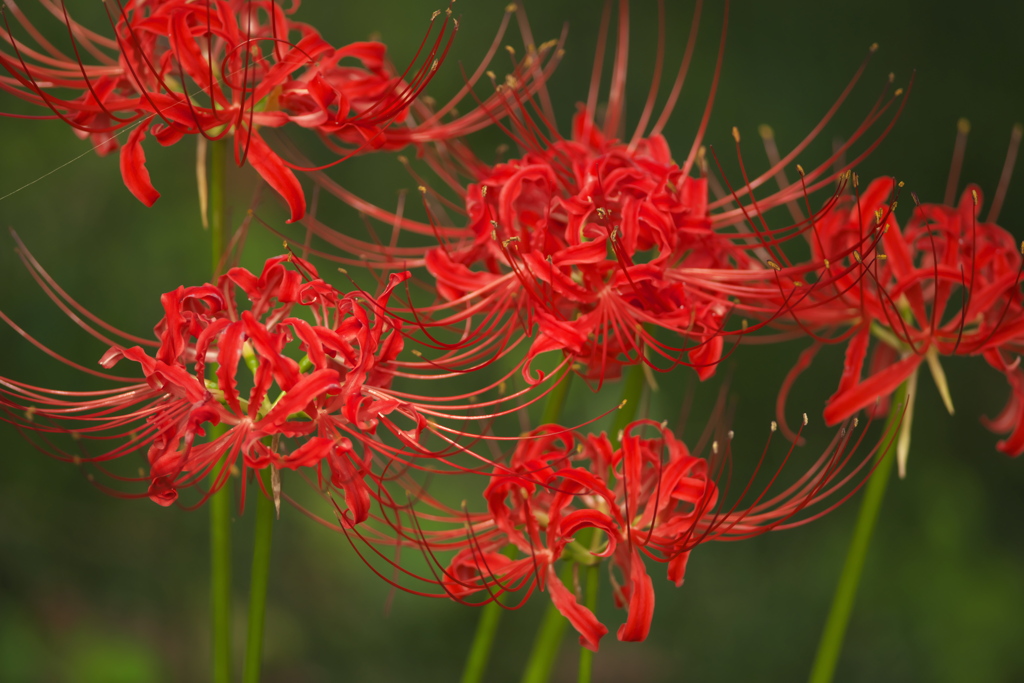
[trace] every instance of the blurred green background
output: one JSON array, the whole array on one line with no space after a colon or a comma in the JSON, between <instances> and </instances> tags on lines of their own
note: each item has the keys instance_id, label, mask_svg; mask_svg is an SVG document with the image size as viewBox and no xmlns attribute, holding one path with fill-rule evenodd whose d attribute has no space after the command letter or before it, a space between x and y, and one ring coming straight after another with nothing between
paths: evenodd
<instances>
[{"instance_id":1,"label":"blurred green background","mask_svg":"<svg viewBox=\"0 0 1024 683\"><path fill-rule=\"evenodd\" d=\"M900 86L918 69L913 93L901 119L880 150L858 168L861 178L895 174L925 201L941 201L958 116L973 122L962 181L975 181L992 196L1013 122L1024 119L1023 4L864 0L856 4L795 1L734 3L724 69L707 141L731 155L731 126L744 131L745 159L753 168L764 168L755 126L770 122L784 151L797 143L831 105L873 41L881 44L861 84L835 121L799 161L808 168L859 123L892 70ZM199 681L208 677L207 514L105 497L75 469L34 452L8 425L0 425L4 468L0 481L0 681L136 682ZM958 415L948 418L929 379L922 379L908 479L891 484L869 560L837 681L1024 681L1024 536L1018 529L1024 510L1024 465L995 452L995 440L976 420L1001 408L1007 387L979 358L948 363ZM163 196L152 210L142 206L122 187L116 158L98 158L60 123L1 119L0 197L39 177L40 181L0 201L0 223L16 230L62 286L105 321L143 335L159 317L158 294L208 277L207 241L199 226L192 145L146 146L152 177ZM686 584L677 590L656 574L657 607L651 637L639 645L606 638L596 660L595 681L792 681L806 678L858 507L855 502L811 525L741 543L702 545L691 558ZM264 666L267 682L376 681L453 681L458 677L478 613L469 607L390 592L356 559L345 540L285 506L276 531ZM336 44L381 34L398 65L410 59L435 5L419 0L344 3L306 0L298 14ZM0 307L27 330L76 362L93 363L105 349L61 315L21 268L9 237L0 235ZM554 36L568 23L567 55L551 83L562 130L587 88L600 4L547 0L526 3L538 41ZM760 452L779 382L802 347L742 348L730 362L732 394L741 399L736 419L736 452ZM454 48L429 90L441 102L461 85L459 62L474 68L502 18L503 3L462 0L453 8L463 23ZM706 95L722 9L709 2L691 75L666 134L678 157L686 154ZM0 331L0 374L35 384L70 389L94 386L3 327ZM516 681L547 597L504 618L488 681ZM391 207L399 189L416 186L391 156L345 163L333 177ZM649 84L655 41L655 5L634 2L628 113L634 123ZM834 351L817 362L791 403L815 417L837 381L842 355ZM252 510L235 522L237 637L242 642ZM676 63L689 28L690 4L669 7L669 62ZM664 382L654 414L674 418L688 377ZM1020 172L999 223L1024 238ZM251 267L279 248L279 239L254 230L244 259ZM247 207L253 175L233 173L235 218ZM566 638L556 679L575 680L575 638ZM93 28L105 27L99 4L69 3L73 12ZM594 409L578 385L565 420L580 422ZM613 628L623 619L606 592L598 615ZM697 423L718 389L697 387ZM268 204L260 213L280 227L283 209ZM481 150L494 149L501 137L491 133L476 140ZM0 110L27 111L4 94ZM506 41L519 45L514 28ZM507 70L501 54L495 71Z\"/></svg>"}]
</instances>

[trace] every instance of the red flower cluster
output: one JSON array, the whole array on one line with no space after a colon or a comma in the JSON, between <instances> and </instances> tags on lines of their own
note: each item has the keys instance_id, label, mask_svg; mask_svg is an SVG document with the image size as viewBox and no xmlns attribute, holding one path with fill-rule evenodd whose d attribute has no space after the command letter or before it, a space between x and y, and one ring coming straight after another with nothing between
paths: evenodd
<instances>
[{"instance_id":1,"label":"red flower cluster","mask_svg":"<svg viewBox=\"0 0 1024 683\"><path fill-rule=\"evenodd\" d=\"M346 538L363 541L401 576L429 583L445 597L480 604L519 591L543 590L594 651L608 630L559 575L556 564L606 565L617 605L628 611L618 639L643 641L650 629L655 599L646 561L665 562L669 579L680 585L691 549L707 540L736 540L813 520L844 501L863 484L877 450L893 441L891 434L855 458L865 431L854 438L858 410L881 413L900 384L913 384L926 363L952 410L940 356L978 354L1007 377L1013 391L1009 405L989 426L1010 436L998 448L1014 455L1024 452L1024 407L1022 257L1009 232L979 218L980 192L968 187L958 206L920 205L902 229L894 214L901 184L881 178L862 191L849 169L881 141L900 112L887 90L835 153L790 183L785 172L841 105L863 72L863 65L818 126L784 157L764 130L770 169L749 177L734 129L742 185L710 170L704 141L722 61L721 47L703 115L685 160L677 164L661 132L678 98L691 59L701 4L673 87L653 126L666 35L659 35L657 74L635 131L624 131L629 3L619 1L619 29L608 103L599 117L597 103L612 5L607 4L591 90L565 138L558 133L545 79L560 55L556 42L534 47L524 13L518 14L528 53L494 94L462 117L452 112L485 71L516 8L508 8L497 40L463 90L439 110L420 95L450 46L449 12L437 36L420 45L421 68L397 74L378 42L335 48L273 0L129 0L111 16L115 37L107 40L72 21L58 0L40 1L68 26L75 57L65 56L41 37L13 4L9 11L40 46L31 48L8 31L0 88L50 110L106 154L118 148L117 131L131 131L120 152L124 183L147 206L159 196L150 182L141 145L147 134L168 146L188 135L234 140L236 162L248 161L315 234L343 252L332 259L391 272L378 295L338 291L296 255L271 258L258 276L237 266L212 283L166 293L155 341L119 333L78 306L26 252L22 256L45 291L88 332L112 345L100 364L136 363L143 376L128 378L87 370L126 386L101 392L56 392L0 377L0 410L55 456L99 467L144 449L150 470L138 476L151 500L170 506L183 489L209 482L202 499L226 484L235 471L297 469L331 500ZM525 408L545 396L535 386L551 374L581 373L596 389L640 363L664 372L686 364L705 380L730 352L725 342L814 339L779 391L780 413L791 385L824 343L847 343L842 379L824 412L827 424L844 423L826 450L786 488L774 490L794 446L776 471L762 474L767 446L737 501L718 480L731 457L732 434L706 458L696 456L663 425L640 419L617 435L587 435L552 424L532 429ZM315 130L329 151L342 155L412 145L455 200L422 183L427 223L373 206L311 169L320 185L366 215L393 226L391 241L363 242L305 215L305 197L292 166L271 150L259 129L288 124ZM489 476L479 511L447 505L410 470ZM492 122L502 127L519 151L506 161L484 162L459 138ZM425 397L391 383L470 376L476 384L461 394ZM395 289L419 266L433 304L396 303ZM68 433L103 446L102 455L71 455L52 446L51 436ZM419 577L397 557L406 545L421 550L433 574ZM482 457L474 448L513 441L511 457ZM506 375L485 382L472 373L507 358ZM496 434L513 411L524 420L519 437ZM539 370L538 355L562 352L554 373ZM803 237L809 258L788 254L791 240ZM519 372L529 386L509 394L505 382ZM793 220L773 227L775 210L785 205ZM402 231L416 232L417 244L399 243ZM429 435L445 445L439 452L423 444ZM828 197L813 209L810 197L821 189ZM842 161L858 140L867 148ZM406 352L409 338L427 350ZM99 62L85 66L80 49Z\"/></svg>"},{"instance_id":2,"label":"red flower cluster","mask_svg":"<svg viewBox=\"0 0 1024 683\"><path fill-rule=\"evenodd\" d=\"M1012 432L998 449L1013 456L1024 452L1024 434L1016 418L1023 417L1024 381L1016 361L1006 360L1020 352L1024 327L1024 302L1019 285L1024 264L1019 246L1007 230L980 219L981 191L973 185L964 190L958 205L918 204L904 228L895 217L899 187L891 178L881 178L871 182L862 193L844 196L834 210L817 222L811 243L811 264L825 264L824 271L838 274L797 289L779 279L775 298L786 303L788 316L780 317L779 324L795 325L818 338L791 373L790 382L809 365L821 342L849 340L839 388L826 404L823 417L830 425L846 419L867 407L878 413L889 409L889 398L903 382L914 381L922 364L927 364L951 413L953 404L940 361L943 356L982 355L990 365L1005 374L1014 392L1002 416L986 423L997 432ZM847 253L846 270L839 276L842 264L830 262L825 254ZM874 253L859 253L857 245L870 244Z\"/></svg>"},{"instance_id":3,"label":"red flower cluster","mask_svg":"<svg viewBox=\"0 0 1024 683\"><path fill-rule=\"evenodd\" d=\"M0 393L10 421L22 429L47 434L71 433L78 442L120 443L95 457L53 453L76 463L102 465L145 448L150 471L141 478L148 483L148 496L162 506L175 502L180 489L196 485L212 474L205 497L225 484L233 469L300 469L326 475L330 483L343 491L355 523L367 518L371 493L363 478L372 476L373 453L386 450L375 434L380 423L408 444L415 444L424 423L411 406L389 394L393 361L403 347L399 324L381 312L392 290L404 277L395 274L379 298L342 293L319 278L312 265L293 256L271 258L258 276L242 268L232 268L215 284L179 288L162 296L164 316L155 328L158 342L128 337L153 349L116 344L100 360L105 369L127 360L139 364L144 381L113 377L129 384L115 391L77 392L45 390L9 380L0 380ZM403 431L391 419L401 413L415 426Z\"/></svg>"},{"instance_id":4,"label":"red flower cluster","mask_svg":"<svg viewBox=\"0 0 1024 683\"><path fill-rule=\"evenodd\" d=\"M717 89L721 52L700 126L685 161L677 164L661 131L678 99L696 36L691 36L671 93L653 127L660 66L638 127L626 136L623 123L628 5L619 3L620 29L608 102L601 123L596 120L600 68L596 67L587 104L580 104L568 139L558 133L547 92L540 87L535 98L506 100L506 120L499 123L522 153L509 161L493 164L482 161L459 140L448 140L422 152L429 167L460 196L450 201L421 181L430 221L428 226L374 206L321 177L322 186L353 207L400 230L432 234L434 244L418 247L357 241L312 219L306 225L327 241L353 255L337 259L399 270L423 264L439 303L407 314L426 327L469 330L455 341L431 339L429 346L448 350L433 362L446 368L474 370L529 344L524 357L516 359L527 381L534 384L545 376L532 366L538 354L560 350L579 372L597 385L619 376L624 365L644 364L665 372L681 364L691 366L705 380L725 355L725 340L755 332L773 316L753 326L728 325L731 313L752 305L761 314L763 293L774 294L776 284L763 282L774 257L793 278L798 274L781 254L780 244L807 231L833 208L834 195L819 209L783 227L769 228L764 212L805 198L840 175L832 164L883 118L895 98L881 99L835 155L802 175L801 182L755 198L755 192L784 169L834 114L860 76L863 66L813 133L782 159L773 145L772 168L734 188L712 199L703 137ZM443 217L451 210L466 215L462 226ZM885 128L858 160L889 131ZM773 315L783 315L787 306L779 304Z\"/></svg>"},{"instance_id":5,"label":"red flower cluster","mask_svg":"<svg viewBox=\"0 0 1024 683\"><path fill-rule=\"evenodd\" d=\"M690 550L708 540L741 540L775 529L792 527L819 517L851 495L862 484L876 450L854 457L864 433L854 440L852 430L841 430L824 453L790 486L773 491L793 452L793 446L774 472L762 472L767 447L738 499L726 504L715 480L730 466L732 433L722 445L714 441L711 459L696 456L663 425L644 420L630 424L614 442L605 434L582 436L554 425L542 426L520 439L507 465L496 465L483 495L487 505L486 513L453 510L424 495L419 500L437 511L406 510L415 520L405 525L397 516L391 526L405 531L410 543L417 541L435 567L432 575L420 579L444 589L441 596L475 604L473 596L485 592L485 602L519 591L544 590L580 634L582 644L595 651L607 629L586 606L580 605L555 568L560 559L587 567L606 561L617 604L627 610L626 622L617 630L619 640L636 641L647 638L655 604L653 585L644 563L647 558L667 564L668 579L681 586ZM445 565L432 554L462 547Z\"/></svg>"},{"instance_id":6,"label":"red flower cluster","mask_svg":"<svg viewBox=\"0 0 1024 683\"><path fill-rule=\"evenodd\" d=\"M13 3L4 5L39 45L37 49L16 38L4 13L10 52L0 51L0 66L10 75L0 77L0 88L34 104L48 108L83 138L88 137L102 156L119 149L118 133L130 130L120 152L122 178L130 191L148 207L159 197L146 168L142 142L149 133L164 147L196 134L213 141L232 136L236 162L249 164L289 205L292 221L302 218L306 207L303 189L288 164L268 146L258 129L293 124L339 138L357 148L385 146L390 124L403 122L410 104L420 95L450 46L455 31L449 31L450 11L432 43L429 30L417 57L427 48L419 70L398 75L387 61L382 42L360 42L335 49L313 27L290 18L300 3L296 1L287 12L277 0L134 0L106 5L114 30L113 40L95 33L71 19L62 0L40 0L67 27L74 56L66 55L42 37ZM83 62L86 51L97 63Z\"/></svg>"},{"instance_id":7,"label":"red flower cluster","mask_svg":"<svg viewBox=\"0 0 1024 683\"><path fill-rule=\"evenodd\" d=\"M630 145L605 137L583 111L575 119L572 139L556 141L517 160L493 166L481 180L468 186L466 200L470 239L436 247L426 253L425 264L441 296L452 303L479 298L484 309L512 309L527 329L538 326L525 360L524 372L529 379L531 359L544 351L563 350L586 368L585 374L600 381L618 376L621 364L641 362L645 346L655 345L661 355L674 359L682 351L658 344L643 328L654 325L674 330L695 339L688 360L704 378L711 374L722 353L722 328L729 305L722 297L703 297L672 277L673 269L698 261L733 268L744 256L711 231L705 179L690 177L673 161L665 139L658 135Z\"/></svg>"}]
</instances>

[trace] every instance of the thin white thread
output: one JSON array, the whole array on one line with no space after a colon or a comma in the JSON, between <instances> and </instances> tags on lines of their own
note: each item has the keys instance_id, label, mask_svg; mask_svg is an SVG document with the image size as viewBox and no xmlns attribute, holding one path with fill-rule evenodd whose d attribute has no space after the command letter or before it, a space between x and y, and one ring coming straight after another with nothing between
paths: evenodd
<instances>
[{"instance_id":1,"label":"thin white thread","mask_svg":"<svg viewBox=\"0 0 1024 683\"><path fill-rule=\"evenodd\" d=\"M134 123L128 125L104 140L84 152L20 187L0 197L0 202L22 191L95 151L107 143L130 131L152 117L174 106L179 103L173 103L167 107L158 109L151 114ZM225 75L232 76L247 69L262 61L266 61L266 57L261 55L258 59L254 59L250 66L237 69ZM189 99L198 94L206 92L205 88L200 88L195 91L185 94Z\"/></svg>"}]
</instances>

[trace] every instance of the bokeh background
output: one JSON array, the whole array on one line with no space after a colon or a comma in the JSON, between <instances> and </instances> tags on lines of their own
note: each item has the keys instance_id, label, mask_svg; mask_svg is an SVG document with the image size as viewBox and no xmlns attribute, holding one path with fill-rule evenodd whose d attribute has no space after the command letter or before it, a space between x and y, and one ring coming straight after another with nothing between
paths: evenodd
<instances>
[{"instance_id":1,"label":"bokeh background","mask_svg":"<svg viewBox=\"0 0 1024 683\"><path fill-rule=\"evenodd\" d=\"M783 150L795 145L831 105L873 41L882 45L848 105L799 161L809 167L861 121L891 71L903 86L918 69L906 112L881 148L857 169L863 178L894 174L926 201L941 201L958 117L972 121L963 176L993 194L1013 122L1024 119L1024 51L1019 40L1024 4L870 0L842 3L791 1L734 3L723 74L707 141L732 156L731 126L744 131L745 157L755 168L764 168L755 126L770 123ZM104 496L77 469L34 452L9 426L0 424L0 681L118 682L205 681L208 667L207 515ZM1003 406L1007 387L979 358L947 364L958 414L948 417L930 380L922 377L908 478L890 486L836 680L843 681L1011 681L1024 679L1024 533L1024 465L995 452L995 438L977 423ZM0 224L15 229L65 289L100 316L123 329L144 334L159 316L159 293L206 280L209 258L195 197L194 146L148 147L149 167L162 197L153 209L145 209L122 187L115 158L97 158L60 123L1 119L0 197ZM735 544L708 544L695 551L682 589L656 579L657 605L651 637L638 645L606 639L596 660L595 681L791 681L806 678L856 514L856 501L812 525ZM478 612L447 601L394 595L359 562L343 538L286 507L276 530L267 630L265 681L457 681ZM409 60L435 6L423 0L340 3L306 0L298 13L336 44L380 34L399 65ZM23 272L8 235L0 235L0 308L32 334L78 362L93 363L105 349L68 321ZM598 2L526 2L538 41L555 36L568 23L567 55L551 83L562 130L586 90L600 13ZM779 382L802 346L742 348L729 362L730 394L738 399L736 457L761 451ZM474 68L501 20L504 3L463 0L453 7L462 24L454 49L429 90L441 102L461 85L459 63ZM666 135L680 157L688 150L707 91L723 11L709 2L691 76ZM81 389L91 385L4 327L0 329L0 374L45 386ZM487 680L516 681L547 599L538 595L527 608L505 616ZM391 156L345 163L333 177L387 206L414 183ZM628 113L636 122L654 59L656 6L643 0L634 3ZM815 418L838 380L841 353L821 357L793 397L794 410L807 410L817 439L828 434ZM699 386L679 373L654 398L652 415L676 418L685 391L695 391L694 427L707 415L720 385ZM252 516L248 509L235 520L237 639L242 639ZM669 3L669 64L678 59L688 31L690 3ZM1024 182L1018 173L999 223L1024 238ZM256 229L243 259L252 266L279 249L279 238ZM241 171L231 175L235 219L248 207L255 176ZM598 406L577 385L565 420L581 422ZM103 28L102 3L70 3L83 23ZM566 638L556 679L574 681L575 643ZM612 626L622 621L605 591L598 615ZM282 229L283 209L266 202L260 216ZM492 132L474 140L484 156L502 140ZM0 110L26 111L4 94ZM44 25L59 40L60 26Z\"/></svg>"}]
</instances>

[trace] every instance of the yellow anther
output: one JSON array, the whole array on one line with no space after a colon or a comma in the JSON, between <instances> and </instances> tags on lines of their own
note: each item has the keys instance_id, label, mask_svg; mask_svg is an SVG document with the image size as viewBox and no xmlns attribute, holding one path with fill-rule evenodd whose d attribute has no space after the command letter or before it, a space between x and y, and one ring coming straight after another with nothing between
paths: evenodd
<instances>
[{"instance_id":1,"label":"yellow anther","mask_svg":"<svg viewBox=\"0 0 1024 683\"><path fill-rule=\"evenodd\" d=\"M768 259L767 264L772 268L777 271L780 271L781 269L780 265L776 262L774 260Z\"/></svg>"},{"instance_id":2,"label":"yellow anther","mask_svg":"<svg viewBox=\"0 0 1024 683\"><path fill-rule=\"evenodd\" d=\"M505 11L510 13L514 12L518 10L518 7L516 3L510 3L505 7Z\"/></svg>"},{"instance_id":3,"label":"yellow anther","mask_svg":"<svg viewBox=\"0 0 1024 683\"><path fill-rule=\"evenodd\" d=\"M957 122L957 128L958 132L962 134L966 134L970 132L971 126L970 121L966 118L959 118Z\"/></svg>"},{"instance_id":4,"label":"yellow anther","mask_svg":"<svg viewBox=\"0 0 1024 683\"><path fill-rule=\"evenodd\" d=\"M899 88L894 91L894 97L898 97L902 95L904 91L904 89L903 88Z\"/></svg>"},{"instance_id":5,"label":"yellow anther","mask_svg":"<svg viewBox=\"0 0 1024 683\"><path fill-rule=\"evenodd\" d=\"M773 433L777 431L778 427L777 422L774 420L771 421L770 429Z\"/></svg>"},{"instance_id":6,"label":"yellow anther","mask_svg":"<svg viewBox=\"0 0 1024 683\"><path fill-rule=\"evenodd\" d=\"M740 134L737 127L733 125L732 130L732 136L737 144L740 142Z\"/></svg>"},{"instance_id":7,"label":"yellow anther","mask_svg":"<svg viewBox=\"0 0 1024 683\"><path fill-rule=\"evenodd\" d=\"M824 265L826 269L830 269L830 262L828 258L824 259Z\"/></svg>"},{"instance_id":8,"label":"yellow anther","mask_svg":"<svg viewBox=\"0 0 1024 683\"><path fill-rule=\"evenodd\" d=\"M887 255L883 253L881 253L877 255L877 259L881 261L885 261L887 259Z\"/></svg>"},{"instance_id":9,"label":"yellow anther","mask_svg":"<svg viewBox=\"0 0 1024 683\"><path fill-rule=\"evenodd\" d=\"M905 185L904 181L899 181L898 183L898 187L903 188Z\"/></svg>"},{"instance_id":10,"label":"yellow anther","mask_svg":"<svg viewBox=\"0 0 1024 683\"><path fill-rule=\"evenodd\" d=\"M802 416L802 420L803 426L807 426L808 422L808 417L807 413L803 413Z\"/></svg>"},{"instance_id":11,"label":"yellow anther","mask_svg":"<svg viewBox=\"0 0 1024 683\"><path fill-rule=\"evenodd\" d=\"M859 187L859 175L855 173L852 173L852 181L853 185L855 188Z\"/></svg>"},{"instance_id":12,"label":"yellow anther","mask_svg":"<svg viewBox=\"0 0 1024 683\"><path fill-rule=\"evenodd\" d=\"M72 457L72 461L74 465L79 465L82 463L82 459L80 456L76 455Z\"/></svg>"},{"instance_id":13,"label":"yellow anther","mask_svg":"<svg viewBox=\"0 0 1024 683\"><path fill-rule=\"evenodd\" d=\"M758 127L758 132L762 139L767 140L774 138L774 132L770 125L766 124L760 124Z\"/></svg>"},{"instance_id":14,"label":"yellow anther","mask_svg":"<svg viewBox=\"0 0 1024 683\"><path fill-rule=\"evenodd\" d=\"M855 260L859 263L863 262L862 261L862 258L859 252L860 251L854 250L853 252L853 256Z\"/></svg>"},{"instance_id":15,"label":"yellow anther","mask_svg":"<svg viewBox=\"0 0 1024 683\"><path fill-rule=\"evenodd\" d=\"M805 174L805 172L802 166L803 165L797 164L796 169L799 174L802 178Z\"/></svg>"},{"instance_id":16,"label":"yellow anther","mask_svg":"<svg viewBox=\"0 0 1024 683\"><path fill-rule=\"evenodd\" d=\"M873 53L877 51L879 47L879 45L876 41L875 43L871 44L869 48L869 52Z\"/></svg>"},{"instance_id":17,"label":"yellow anther","mask_svg":"<svg viewBox=\"0 0 1024 683\"><path fill-rule=\"evenodd\" d=\"M422 194L426 194L427 190L427 189L424 185L419 185L417 189Z\"/></svg>"},{"instance_id":18,"label":"yellow anther","mask_svg":"<svg viewBox=\"0 0 1024 683\"><path fill-rule=\"evenodd\" d=\"M484 185L481 189L481 197L486 197L487 195L488 190L488 186Z\"/></svg>"},{"instance_id":19,"label":"yellow anther","mask_svg":"<svg viewBox=\"0 0 1024 683\"><path fill-rule=\"evenodd\" d=\"M978 206L978 198L977 191L973 189L972 190L972 198L974 206Z\"/></svg>"}]
</instances>

